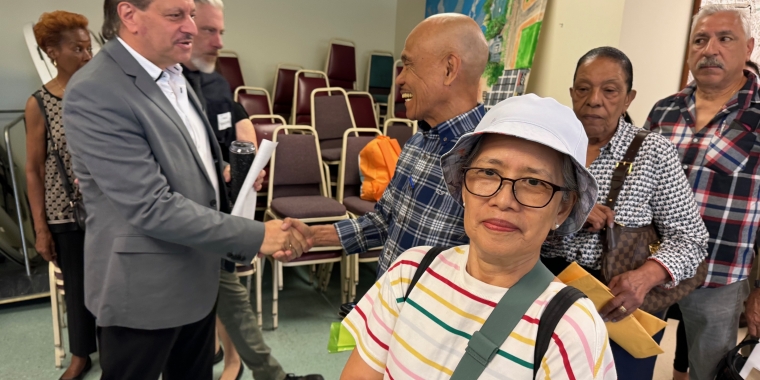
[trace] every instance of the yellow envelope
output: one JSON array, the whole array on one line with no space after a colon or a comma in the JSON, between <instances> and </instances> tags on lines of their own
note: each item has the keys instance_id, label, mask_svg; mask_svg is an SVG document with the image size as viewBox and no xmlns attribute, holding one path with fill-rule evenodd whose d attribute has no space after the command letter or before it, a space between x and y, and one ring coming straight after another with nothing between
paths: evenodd
<instances>
[{"instance_id":1,"label":"yellow envelope","mask_svg":"<svg viewBox=\"0 0 760 380\"><path fill-rule=\"evenodd\" d=\"M667 326L666 322L648 313L637 309L629 316L618 322L606 322L606 326L611 339L636 358L645 358L660 354L664 352L651 337ZM564 284L577 288L587 295L599 310L614 297L608 287L592 276L578 264L574 262L557 276Z\"/></svg>"}]
</instances>

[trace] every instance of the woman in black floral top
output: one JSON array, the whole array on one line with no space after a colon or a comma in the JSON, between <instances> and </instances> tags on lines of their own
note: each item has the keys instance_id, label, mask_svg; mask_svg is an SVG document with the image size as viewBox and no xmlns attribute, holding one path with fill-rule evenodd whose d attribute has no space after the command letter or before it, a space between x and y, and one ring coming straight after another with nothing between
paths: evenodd
<instances>
[{"instance_id":1,"label":"woman in black floral top","mask_svg":"<svg viewBox=\"0 0 760 380\"><path fill-rule=\"evenodd\" d=\"M63 11L43 13L33 29L39 48L47 54L57 69L57 75L29 98L25 110L27 151L26 173L28 196L36 235L35 248L46 261L55 261L63 273L66 303L71 363L60 379L81 379L91 367L90 355L96 351L95 320L84 304L84 232L78 229L62 179L56 165L56 159L52 150L56 148L64 164L69 183L73 185L74 179L62 121L62 108L66 85L73 74L93 57L87 19L81 15Z\"/></svg>"},{"instance_id":2,"label":"woman in black floral top","mask_svg":"<svg viewBox=\"0 0 760 380\"><path fill-rule=\"evenodd\" d=\"M614 211L603 205L609 193L612 174L617 162L621 161L629 146L640 129L626 120L626 112L637 92L632 89L633 73L632 66L627 56L616 48L602 47L590 51L579 60L570 92L575 113L584 126L589 139L586 165L599 184L598 203L587 220L586 228L573 235L547 240L542 249L543 260L556 274L574 261L599 278L602 250L599 232L605 227L617 223L630 227L641 227L654 223L661 239L660 249L642 266L613 278L609 284L615 298L600 310L602 317L615 322L629 315L641 305L646 294L656 286L673 287L683 280L694 276L697 268L706 255L708 234L698 210L691 187L682 169L675 147L666 139L657 134L649 134L644 141L634 162L633 169L627 178L619 195ZM635 359L615 343L611 343L620 379L652 379L656 357ZM653 337L659 342L663 332Z\"/></svg>"}]
</instances>

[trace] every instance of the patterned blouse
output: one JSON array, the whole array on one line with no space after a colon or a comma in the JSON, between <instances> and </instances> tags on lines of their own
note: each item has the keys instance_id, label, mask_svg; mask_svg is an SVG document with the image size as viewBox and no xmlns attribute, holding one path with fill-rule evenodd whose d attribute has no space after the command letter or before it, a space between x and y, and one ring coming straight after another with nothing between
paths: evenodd
<instances>
[{"instance_id":1,"label":"patterned blouse","mask_svg":"<svg viewBox=\"0 0 760 380\"><path fill-rule=\"evenodd\" d=\"M34 96L42 95L45 110L43 117L47 118L53 136L46 131L46 144L45 179L45 210L49 225L69 223L75 222L69 199L64 189L53 152L53 138L57 144L60 155L64 163L70 184L76 188L70 155L67 146L64 128L62 122L62 112L63 100L52 94L43 86ZM79 194L77 189L75 197Z\"/></svg>"},{"instance_id":2,"label":"patterned blouse","mask_svg":"<svg viewBox=\"0 0 760 380\"><path fill-rule=\"evenodd\" d=\"M664 286L669 287L677 285L680 281L694 276L698 266L706 256L708 233L699 213L691 187L683 171L677 151L671 142L658 134L651 133L644 141L634 162L633 170L628 176L619 195L615 210L615 222L630 227L640 227L653 223L661 236L660 250L649 259L659 262L668 271L672 280ZM599 233L591 233L584 229L577 233L557 238L549 237L542 247L542 257L564 257L568 262L576 261L581 266L596 270L600 269L602 252ZM621 161L639 128L621 119L615 134L607 145L601 148L599 157L588 168L599 184L598 203L604 204L610 190L611 179L616 163Z\"/></svg>"}]
</instances>

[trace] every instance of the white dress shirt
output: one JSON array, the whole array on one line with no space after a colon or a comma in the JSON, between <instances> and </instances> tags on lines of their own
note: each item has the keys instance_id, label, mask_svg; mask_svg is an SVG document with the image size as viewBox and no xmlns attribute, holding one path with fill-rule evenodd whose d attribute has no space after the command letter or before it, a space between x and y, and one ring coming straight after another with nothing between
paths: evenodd
<instances>
[{"instance_id":1,"label":"white dress shirt","mask_svg":"<svg viewBox=\"0 0 760 380\"><path fill-rule=\"evenodd\" d=\"M159 87L177 112L191 137L210 179L216 195L216 207L218 211L220 205L219 188L217 173L213 158L208 134L202 119L194 107L190 104L187 85L180 65L176 64L163 70L138 53L119 37L116 38L156 82Z\"/></svg>"}]
</instances>

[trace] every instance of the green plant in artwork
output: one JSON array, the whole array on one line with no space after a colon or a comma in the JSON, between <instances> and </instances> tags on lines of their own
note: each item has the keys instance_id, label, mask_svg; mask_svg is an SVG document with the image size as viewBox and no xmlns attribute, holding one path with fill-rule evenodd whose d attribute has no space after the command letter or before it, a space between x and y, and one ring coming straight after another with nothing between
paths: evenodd
<instances>
[{"instance_id":1,"label":"green plant in artwork","mask_svg":"<svg viewBox=\"0 0 760 380\"><path fill-rule=\"evenodd\" d=\"M485 14L483 24L485 28L484 35L489 44L490 56L483 76L486 80L488 86L495 84L504 71L503 54L503 43L507 37L505 28L508 18L511 13L513 0L486 0L483 5L483 9Z\"/></svg>"},{"instance_id":2,"label":"green plant in artwork","mask_svg":"<svg viewBox=\"0 0 760 380\"><path fill-rule=\"evenodd\" d=\"M535 23L523 29L521 32L518 50L515 65L515 69L532 68L533 59L537 48L538 39L542 24L542 20Z\"/></svg>"},{"instance_id":3,"label":"green plant in artwork","mask_svg":"<svg viewBox=\"0 0 760 380\"><path fill-rule=\"evenodd\" d=\"M488 87L493 86L497 82L499 77L503 74L504 70L504 63L501 61L497 62L488 62L483 75L486 79L486 83Z\"/></svg>"}]
</instances>

